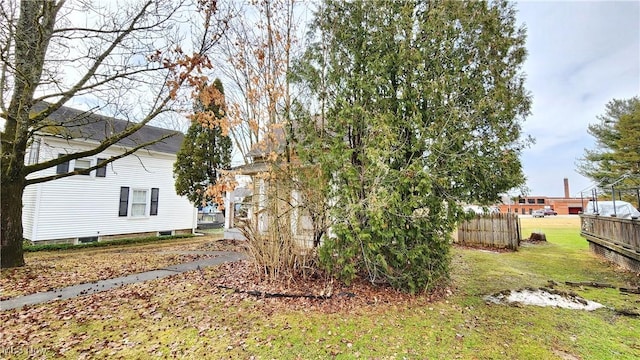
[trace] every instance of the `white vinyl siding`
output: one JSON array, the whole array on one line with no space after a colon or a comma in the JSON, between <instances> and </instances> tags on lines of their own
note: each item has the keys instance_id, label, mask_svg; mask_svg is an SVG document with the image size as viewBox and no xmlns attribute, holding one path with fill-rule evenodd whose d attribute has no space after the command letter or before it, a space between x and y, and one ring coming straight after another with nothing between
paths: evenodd
<instances>
[{"instance_id":1,"label":"white vinyl siding","mask_svg":"<svg viewBox=\"0 0 640 360\"><path fill-rule=\"evenodd\" d=\"M33 233L28 235L31 241L101 236L163 231L194 228L195 222L194 208L187 199L176 194L173 175L173 164L176 159L175 155L144 151L119 159L108 165L108 173L106 178L97 177L88 182L86 176L76 175L27 187L26 191L35 191L37 186L41 186L39 198L39 216L33 219L35 212L35 199L25 204L23 223L29 224L37 221L37 225L29 226ZM61 153L69 153L69 143L64 140L43 139L40 162L56 157ZM146 190L145 217L132 217L133 190ZM122 186L129 188L127 215L119 217L120 195ZM151 197L153 189L160 189L160 202L156 199L157 216L151 216ZM120 155L118 147L96 155L96 159ZM37 173L32 176L44 176L56 174L55 167ZM75 151L85 150L89 148L75 143ZM74 167L73 160L70 165Z\"/></svg>"},{"instance_id":2,"label":"white vinyl siding","mask_svg":"<svg viewBox=\"0 0 640 360\"><path fill-rule=\"evenodd\" d=\"M33 237L33 233L34 221L36 210L37 193L39 185L41 184L37 184L26 187L23 196L23 234L24 238L31 240Z\"/></svg>"}]
</instances>

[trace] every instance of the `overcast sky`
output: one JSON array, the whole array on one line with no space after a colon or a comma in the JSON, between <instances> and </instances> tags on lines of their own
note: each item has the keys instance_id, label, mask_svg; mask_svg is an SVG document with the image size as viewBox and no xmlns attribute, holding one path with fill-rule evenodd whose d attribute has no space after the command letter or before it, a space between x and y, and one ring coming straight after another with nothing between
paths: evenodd
<instances>
[{"instance_id":1,"label":"overcast sky","mask_svg":"<svg viewBox=\"0 0 640 360\"><path fill-rule=\"evenodd\" d=\"M527 47L529 55L524 67L527 77L527 87L533 97L532 114L524 124L524 132L535 137L536 143L523 154L523 165L531 195L563 196L563 178L569 178L571 194L579 196L579 191L592 186L589 180L576 173L576 160L582 156L585 148L594 148L594 139L587 132L588 124L597 122L596 117L604 112L606 103L615 98L623 100L640 94L640 1L520 1L516 3L518 21L527 27Z\"/></svg>"},{"instance_id":2,"label":"overcast sky","mask_svg":"<svg viewBox=\"0 0 640 360\"><path fill-rule=\"evenodd\" d=\"M519 1L515 4L519 23L526 25L528 58L523 69L527 76L527 88L533 96L532 114L524 124L524 132L535 137L536 143L523 154L523 165L531 195L564 196L563 178L569 178L571 196L579 196L580 191L592 187L591 181L577 173L575 163L584 153L584 148L593 148L595 144L594 138L587 133L587 126L598 121L596 117L604 112L606 103L615 98L622 99L640 95L640 1Z\"/></svg>"},{"instance_id":3,"label":"overcast sky","mask_svg":"<svg viewBox=\"0 0 640 360\"><path fill-rule=\"evenodd\" d=\"M587 133L588 124L597 122L596 116L604 113L605 105L613 98L624 99L640 94L640 1L615 2L557 1L553 2L521 1L515 5L519 11L517 19L527 27L527 47L529 54L524 70L527 75L527 87L533 96L532 114L525 123L524 131L536 138L536 143L524 153L523 161L524 169L532 195L563 196L563 178L569 178L571 195L579 195L579 191L590 186L591 182L575 172L575 161L584 154L584 148L594 148L594 138Z\"/></svg>"}]
</instances>

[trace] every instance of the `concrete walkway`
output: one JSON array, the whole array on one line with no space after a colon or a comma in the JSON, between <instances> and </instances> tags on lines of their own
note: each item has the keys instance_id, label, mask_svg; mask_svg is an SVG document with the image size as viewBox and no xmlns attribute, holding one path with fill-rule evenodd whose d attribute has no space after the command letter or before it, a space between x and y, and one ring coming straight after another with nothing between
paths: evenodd
<instances>
[{"instance_id":1,"label":"concrete walkway","mask_svg":"<svg viewBox=\"0 0 640 360\"><path fill-rule=\"evenodd\" d=\"M245 258L243 254L236 252L213 251L211 252L196 252L200 254L213 255L214 257L171 266L146 272L129 275L121 277L82 284L75 285L46 292L42 292L18 297L2 301L0 301L0 311L9 310L22 307L22 306L39 304L51 301L67 299L96 293L119 287L128 284L138 283L146 281L153 280L197 269L218 265L223 263L241 260Z\"/></svg>"}]
</instances>

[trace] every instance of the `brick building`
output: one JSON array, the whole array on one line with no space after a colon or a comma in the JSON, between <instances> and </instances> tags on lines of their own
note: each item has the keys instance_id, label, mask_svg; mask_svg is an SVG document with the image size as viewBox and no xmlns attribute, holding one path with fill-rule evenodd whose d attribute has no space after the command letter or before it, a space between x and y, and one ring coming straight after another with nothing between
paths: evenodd
<instances>
[{"instance_id":1,"label":"brick building","mask_svg":"<svg viewBox=\"0 0 640 360\"><path fill-rule=\"evenodd\" d=\"M583 211L583 207L585 207L589 199L587 198L574 198L570 197L568 178L564 178L564 197L530 196L523 197L513 200L509 199L505 201L506 203L499 206L501 214L502 213L514 212L520 214L531 214L534 210L545 209L551 209L555 211L560 215L574 214L578 214Z\"/></svg>"}]
</instances>

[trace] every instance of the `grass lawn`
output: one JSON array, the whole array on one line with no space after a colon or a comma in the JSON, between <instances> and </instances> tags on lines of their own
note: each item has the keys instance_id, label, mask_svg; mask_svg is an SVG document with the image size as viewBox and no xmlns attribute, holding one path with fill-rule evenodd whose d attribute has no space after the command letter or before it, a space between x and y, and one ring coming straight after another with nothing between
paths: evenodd
<instances>
[{"instance_id":1,"label":"grass lawn","mask_svg":"<svg viewBox=\"0 0 640 360\"><path fill-rule=\"evenodd\" d=\"M0 357L17 358L120 358L127 359L166 358L195 359L213 358L300 359L338 358L389 359L640 359L640 318L627 317L605 308L591 312L531 306L506 306L485 303L482 297L502 290L545 286L550 279L559 283L558 289L574 291L586 299L597 301L608 307L640 309L640 295L623 295L616 289L572 288L562 284L566 281L590 281L607 282L617 286L639 286L640 276L619 270L589 253L586 241L579 236L579 219L561 216L541 219L522 218L523 236L535 230L546 233L548 243L523 246L518 252L498 253L454 247L452 254L452 280L449 295L432 302L427 296L403 297L397 302L383 301L372 296L366 306L323 309L320 300L262 299L239 295L211 286L226 267L186 273L142 284L136 284L89 296L0 313Z\"/></svg>"}]
</instances>

